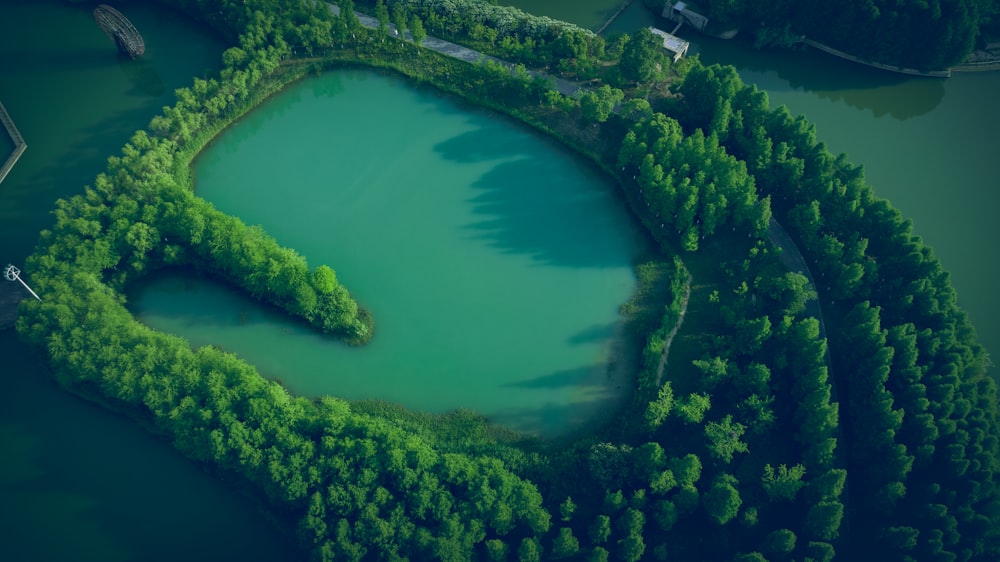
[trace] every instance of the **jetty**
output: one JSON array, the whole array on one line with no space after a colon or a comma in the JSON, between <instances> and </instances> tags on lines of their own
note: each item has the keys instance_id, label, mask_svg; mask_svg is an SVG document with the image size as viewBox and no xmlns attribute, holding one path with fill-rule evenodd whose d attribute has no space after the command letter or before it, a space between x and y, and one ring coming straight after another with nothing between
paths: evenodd
<instances>
[{"instance_id":1,"label":"jetty","mask_svg":"<svg viewBox=\"0 0 1000 562\"><path fill-rule=\"evenodd\" d=\"M627 9L632 2L632 0L624 0L622 4L618 10L602 25L596 30L595 29L595 34L600 35Z\"/></svg>"},{"instance_id":2,"label":"jetty","mask_svg":"<svg viewBox=\"0 0 1000 562\"><path fill-rule=\"evenodd\" d=\"M14 146L13 150L0 169L0 182L1 184L7 175L16 163L26 148L26 144L24 140L1 101L0 104L0 121L13 142Z\"/></svg>"},{"instance_id":3,"label":"jetty","mask_svg":"<svg viewBox=\"0 0 1000 562\"><path fill-rule=\"evenodd\" d=\"M135 27L126 17L113 8L105 4L100 4L95 9L93 13L96 23L116 45L121 53L126 54L133 59L143 56L145 49L144 40Z\"/></svg>"}]
</instances>

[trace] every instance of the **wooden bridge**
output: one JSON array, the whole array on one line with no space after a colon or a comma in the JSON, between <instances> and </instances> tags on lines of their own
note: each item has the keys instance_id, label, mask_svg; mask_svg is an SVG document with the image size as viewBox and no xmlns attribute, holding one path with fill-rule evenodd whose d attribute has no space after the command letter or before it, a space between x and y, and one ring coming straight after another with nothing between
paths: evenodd
<instances>
[{"instance_id":1,"label":"wooden bridge","mask_svg":"<svg viewBox=\"0 0 1000 562\"><path fill-rule=\"evenodd\" d=\"M120 52L127 54L133 59L143 55L145 49L144 40L131 22L122 14L108 5L100 4L94 11L94 18L99 26L111 40L115 42Z\"/></svg>"},{"instance_id":2,"label":"wooden bridge","mask_svg":"<svg viewBox=\"0 0 1000 562\"><path fill-rule=\"evenodd\" d=\"M14 148L12 152L0 168L0 184L5 178L26 148L26 143L1 102L0 103L0 122L13 142Z\"/></svg>"}]
</instances>

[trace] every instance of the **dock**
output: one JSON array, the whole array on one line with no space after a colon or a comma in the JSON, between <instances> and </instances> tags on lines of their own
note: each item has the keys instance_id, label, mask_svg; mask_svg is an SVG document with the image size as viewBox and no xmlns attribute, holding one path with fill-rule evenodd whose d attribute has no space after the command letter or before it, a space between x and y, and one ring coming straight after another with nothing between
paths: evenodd
<instances>
[{"instance_id":1,"label":"dock","mask_svg":"<svg viewBox=\"0 0 1000 562\"><path fill-rule=\"evenodd\" d=\"M14 144L14 149L3 165L0 169L0 182L1 184L7 175L16 163L26 148L26 144L24 140L1 101L0 104L0 121Z\"/></svg>"},{"instance_id":2,"label":"dock","mask_svg":"<svg viewBox=\"0 0 1000 562\"><path fill-rule=\"evenodd\" d=\"M600 35L625 11L632 2L632 0L624 0L620 8L602 25L596 30L595 29L595 34Z\"/></svg>"}]
</instances>

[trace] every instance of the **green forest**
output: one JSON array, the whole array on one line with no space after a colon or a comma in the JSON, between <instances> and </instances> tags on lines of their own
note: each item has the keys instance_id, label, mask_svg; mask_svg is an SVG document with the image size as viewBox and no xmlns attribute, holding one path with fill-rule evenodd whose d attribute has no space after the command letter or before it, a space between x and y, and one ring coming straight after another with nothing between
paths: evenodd
<instances>
[{"instance_id":1,"label":"green forest","mask_svg":"<svg viewBox=\"0 0 1000 562\"><path fill-rule=\"evenodd\" d=\"M1000 3L996 0L857 0L835 3L812 0L702 0L694 4L705 7L705 15L720 29L738 27L747 29L754 33L759 45L775 44L788 45L805 36L865 60L901 67L923 70L943 69L960 62L975 48L1000 40Z\"/></svg>"},{"instance_id":2,"label":"green forest","mask_svg":"<svg viewBox=\"0 0 1000 562\"><path fill-rule=\"evenodd\" d=\"M646 30L608 42L585 29L477 0L340 0L337 16L325 4L296 0L160 0L214 27L229 43L219 75L194 79L120 151L82 193L60 203L26 266L43 301L23 301L17 331L43 355L64 388L133 418L209 470L237 480L291 530L313 560L813 560L1000 560L1000 422L990 364L938 260L894 207L874 195L860 168L826 149L807 120L770 105L766 94L742 82L733 67L705 66L691 58L672 65ZM194 194L190 162L219 132L288 84L313 74L359 65L400 74L521 120L590 158L614 179L637 221L661 250L654 260L636 266L642 294L622 308L641 343L634 351L640 364L629 403L607 427L558 446L496 426L469 410L433 416L384 405L295 396L233 354L152 330L136 320L124 305L127 289L156 270L194 270L271 304L332 337L360 346L377 334L377 322L338 280L335 264L313 264L260 229L225 214ZM419 46L427 34L459 42L514 63L464 63ZM593 82L588 92L569 98L527 69ZM788 269L774 234L786 231L809 266L810 276ZM376 28L362 27L353 9L378 17ZM664 370L664 349L678 324L680 328Z\"/></svg>"}]
</instances>

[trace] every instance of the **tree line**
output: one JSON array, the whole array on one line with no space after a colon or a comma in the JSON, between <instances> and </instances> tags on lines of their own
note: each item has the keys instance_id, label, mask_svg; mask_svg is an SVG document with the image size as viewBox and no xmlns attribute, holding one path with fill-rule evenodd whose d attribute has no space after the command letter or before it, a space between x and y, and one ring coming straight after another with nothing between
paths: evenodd
<instances>
[{"instance_id":1,"label":"tree line","mask_svg":"<svg viewBox=\"0 0 1000 562\"><path fill-rule=\"evenodd\" d=\"M996 385L986 372L989 361L955 295L941 264L911 230L911 224L884 200L878 199L864 181L862 168L850 164L844 155L834 157L816 140L813 127L801 117L793 118L785 108L767 109L767 95L741 83L733 68L716 66L692 70L677 90L681 97L674 108L686 128L703 128L719 135L730 150L748 164L763 191L771 196L776 213L797 239L816 276L824 311L832 327L832 359L839 397L845 402L848 484L852 492L853 552L895 557L985 559L996 556L997 527L989 506L999 505L994 479L997 468Z\"/></svg>"}]
</instances>

